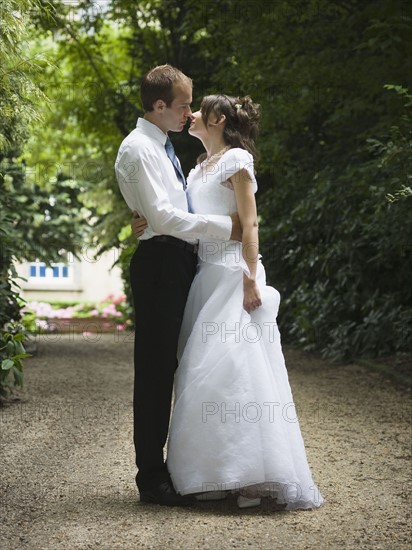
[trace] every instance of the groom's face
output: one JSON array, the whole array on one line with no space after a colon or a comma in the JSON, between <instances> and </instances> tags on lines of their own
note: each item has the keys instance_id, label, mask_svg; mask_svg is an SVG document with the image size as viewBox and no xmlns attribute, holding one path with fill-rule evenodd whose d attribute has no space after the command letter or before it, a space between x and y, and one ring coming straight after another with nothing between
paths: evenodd
<instances>
[{"instance_id":1,"label":"groom's face","mask_svg":"<svg viewBox=\"0 0 412 550\"><path fill-rule=\"evenodd\" d=\"M187 120L192 114L190 106L192 102L192 87L185 83L180 84L174 84L173 93L174 98L170 106L165 108L163 115L163 123L165 131L181 132L186 124Z\"/></svg>"}]
</instances>

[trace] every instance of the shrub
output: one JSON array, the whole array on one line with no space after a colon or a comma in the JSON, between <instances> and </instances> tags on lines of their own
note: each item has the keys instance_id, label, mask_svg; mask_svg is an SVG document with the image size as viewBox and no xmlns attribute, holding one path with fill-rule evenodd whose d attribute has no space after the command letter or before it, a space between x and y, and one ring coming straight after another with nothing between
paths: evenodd
<instances>
[{"instance_id":1,"label":"shrub","mask_svg":"<svg viewBox=\"0 0 412 550\"><path fill-rule=\"evenodd\" d=\"M33 332L53 330L54 325L48 321L55 319L85 319L97 317L104 319L116 321L118 329L122 330L130 326L131 322L128 316L129 312L125 295L115 296L111 294L98 303L84 302L85 303L68 302L56 302L52 303L32 301L27 303L23 309L24 316L23 322L27 329Z\"/></svg>"},{"instance_id":2,"label":"shrub","mask_svg":"<svg viewBox=\"0 0 412 550\"><path fill-rule=\"evenodd\" d=\"M263 231L263 254L271 278L285 296L281 320L285 336L307 349L320 351L323 356L343 360L351 360L358 356L372 357L412 351L412 288L410 284L412 269L412 227L410 181L410 159L412 155L412 96L402 87L388 87L404 99L404 111L397 125L392 126L378 139L368 139L339 173L334 166L326 166L315 174L306 191L296 198L290 210L282 212L276 202L276 193L272 192L263 204L263 211L278 216L278 224Z\"/></svg>"},{"instance_id":3,"label":"shrub","mask_svg":"<svg viewBox=\"0 0 412 550\"><path fill-rule=\"evenodd\" d=\"M23 387L23 359L31 356L26 352L23 343L26 336L24 331L20 325L10 324L0 331L0 400L9 395L12 391L13 386Z\"/></svg>"}]
</instances>

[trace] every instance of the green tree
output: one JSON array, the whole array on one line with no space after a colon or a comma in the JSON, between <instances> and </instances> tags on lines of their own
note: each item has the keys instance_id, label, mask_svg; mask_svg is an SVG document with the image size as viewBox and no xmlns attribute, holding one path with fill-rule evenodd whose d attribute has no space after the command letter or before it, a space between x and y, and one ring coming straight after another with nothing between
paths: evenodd
<instances>
[{"instance_id":1,"label":"green tree","mask_svg":"<svg viewBox=\"0 0 412 550\"><path fill-rule=\"evenodd\" d=\"M43 166L37 163L29 167L21 157L30 134L42 121L40 105L50 108L50 104L39 83L41 71L50 68L50 62L40 50L32 55L28 54L30 41L33 35L33 23L39 19L48 20L51 11L36 0L6 0L1 5L0 50L2 61L0 68L0 319L0 396L4 396L13 384L22 385L22 360L27 356L22 345L24 335L19 324L21 304L16 273L12 262L39 257L47 261L57 260L63 248L76 253L81 247L85 229L84 219L93 213L89 210L85 211L81 198L81 191L70 176L59 170L51 177L45 178L40 175Z\"/></svg>"},{"instance_id":2,"label":"green tree","mask_svg":"<svg viewBox=\"0 0 412 550\"><path fill-rule=\"evenodd\" d=\"M8 320L18 318L17 293L9 276L13 257L15 244L18 240L19 235L13 223L12 210L12 193L10 187L11 177L6 178L7 169L13 158L17 157L28 136L28 125L31 121L39 119L33 102L41 96L41 90L33 83L32 74L37 68L36 62L26 58L23 53L24 49L24 41L30 19L25 15L35 4L30 0L6 0L1 7L0 46L0 56L2 60L0 68L0 225L1 244L0 261L0 327Z\"/></svg>"},{"instance_id":3,"label":"green tree","mask_svg":"<svg viewBox=\"0 0 412 550\"><path fill-rule=\"evenodd\" d=\"M0 398L7 392L7 388L14 384L22 385L21 362L25 355L21 343L22 336L17 329L4 327L5 323L13 319L18 321L19 311L17 288L13 283L13 271L14 247L20 236L14 225L11 206L13 196L10 187L11 176L7 178L4 162L7 157L12 158L17 155L22 145L27 138L27 125L37 116L31 97L39 97L40 91L33 83L30 75L37 66L23 55L23 42L29 20L23 13L35 4L29 0L16 1L6 0L1 7L0 46L0 55L2 62L0 70L0 238ZM11 373L15 374L12 381L10 376Z\"/></svg>"}]
</instances>

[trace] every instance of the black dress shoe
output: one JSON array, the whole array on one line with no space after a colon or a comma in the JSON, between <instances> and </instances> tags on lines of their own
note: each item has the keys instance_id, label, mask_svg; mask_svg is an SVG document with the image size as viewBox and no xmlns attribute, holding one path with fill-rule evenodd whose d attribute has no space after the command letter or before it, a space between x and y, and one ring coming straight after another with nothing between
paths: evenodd
<instances>
[{"instance_id":1,"label":"black dress shoe","mask_svg":"<svg viewBox=\"0 0 412 550\"><path fill-rule=\"evenodd\" d=\"M157 486L144 490L139 490L140 496L140 501L143 502L169 506L188 506L196 502L196 499L191 495L184 496L176 493L175 489L171 483L166 481Z\"/></svg>"}]
</instances>

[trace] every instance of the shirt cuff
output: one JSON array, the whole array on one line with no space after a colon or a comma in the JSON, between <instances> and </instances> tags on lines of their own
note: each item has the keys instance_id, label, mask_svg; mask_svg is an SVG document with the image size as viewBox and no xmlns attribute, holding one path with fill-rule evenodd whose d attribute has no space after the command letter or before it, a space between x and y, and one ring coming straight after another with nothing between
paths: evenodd
<instances>
[{"instance_id":1,"label":"shirt cuff","mask_svg":"<svg viewBox=\"0 0 412 550\"><path fill-rule=\"evenodd\" d=\"M229 241L232 231L232 220L230 216L212 215L207 216L208 221L206 235L206 237L213 239L224 241Z\"/></svg>"}]
</instances>

